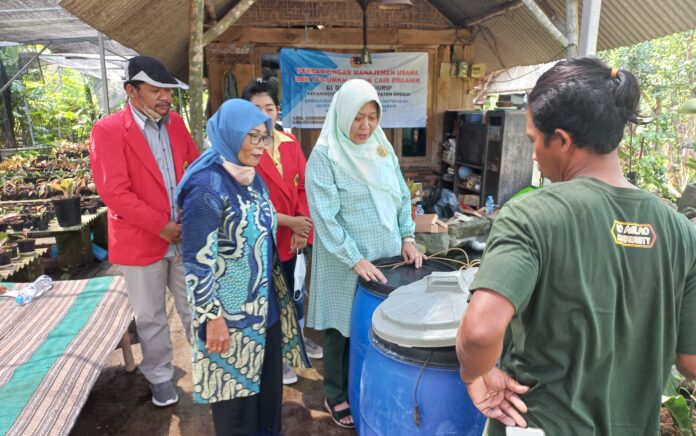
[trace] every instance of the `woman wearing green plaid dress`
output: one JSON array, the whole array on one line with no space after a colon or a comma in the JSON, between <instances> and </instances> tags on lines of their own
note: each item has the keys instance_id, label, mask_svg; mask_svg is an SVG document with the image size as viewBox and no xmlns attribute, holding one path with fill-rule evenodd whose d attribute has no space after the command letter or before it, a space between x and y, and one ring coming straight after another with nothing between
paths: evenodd
<instances>
[{"instance_id":1,"label":"woman wearing green plaid dress","mask_svg":"<svg viewBox=\"0 0 696 436\"><path fill-rule=\"evenodd\" d=\"M363 80L356 79L345 82L333 98L320 136L308 160L306 176L306 188L311 217L315 226L315 242L312 260L311 288L307 326L324 331L324 386L326 397L325 405L337 425L350 428L354 426L348 402L348 386L349 338L351 310L359 276L368 281L375 280L385 283L387 278L370 262L382 258L401 254L406 262L421 266L423 258L415 246L414 235L415 225L411 217L410 193L403 179L396 155L379 124L382 108L374 86Z\"/></svg>"}]
</instances>

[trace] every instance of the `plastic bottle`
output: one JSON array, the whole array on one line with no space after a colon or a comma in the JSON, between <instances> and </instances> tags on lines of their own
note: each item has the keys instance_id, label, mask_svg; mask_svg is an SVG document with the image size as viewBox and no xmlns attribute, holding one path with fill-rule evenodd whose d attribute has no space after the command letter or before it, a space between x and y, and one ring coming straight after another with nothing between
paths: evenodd
<instances>
[{"instance_id":1,"label":"plastic bottle","mask_svg":"<svg viewBox=\"0 0 696 436\"><path fill-rule=\"evenodd\" d=\"M25 287L18 291L18 295L16 298L16 302L21 305L28 303L43 293L52 288L52 279L46 275L42 275L33 282Z\"/></svg>"},{"instance_id":2,"label":"plastic bottle","mask_svg":"<svg viewBox=\"0 0 696 436\"><path fill-rule=\"evenodd\" d=\"M493 195L488 195L485 204L485 212L487 216L493 215L492 214L495 209L495 205Z\"/></svg>"},{"instance_id":3,"label":"plastic bottle","mask_svg":"<svg viewBox=\"0 0 696 436\"><path fill-rule=\"evenodd\" d=\"M421 203L417 203L416 210L416 216L423 215L425 214L423 207Z\"/></svg>"}]
</instances>

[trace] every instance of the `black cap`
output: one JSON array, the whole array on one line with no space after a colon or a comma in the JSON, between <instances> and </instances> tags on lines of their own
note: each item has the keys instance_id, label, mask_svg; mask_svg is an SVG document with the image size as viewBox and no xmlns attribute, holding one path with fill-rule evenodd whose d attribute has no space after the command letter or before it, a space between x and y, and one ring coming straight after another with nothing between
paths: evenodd
<instances>
[{"instance_id":1,"label":"black cap","mask_svg":"<svg viewBox=\"0 0 696 436\"><path fill-rule=\"evenodd\" d=\"M175 88L188 89L188 86L174 77L159 60L149 56L141 56L132 57L128 62L127 71L127 76L124 82L124 86L134 81L138 81L146 83L159 88Z\"/></svg>"}]
</instances>

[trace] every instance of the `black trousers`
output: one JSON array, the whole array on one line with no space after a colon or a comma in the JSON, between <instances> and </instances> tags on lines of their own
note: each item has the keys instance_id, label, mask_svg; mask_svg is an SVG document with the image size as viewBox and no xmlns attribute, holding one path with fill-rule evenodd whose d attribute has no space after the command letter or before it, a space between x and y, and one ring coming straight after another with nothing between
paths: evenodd
<instances>
[{"instance_id":1,"label":"black trousers","mask_svg":"<svg viewBox=\"0 0 696 436\"><path fill-rule=\"evenodd\" d=\"M279 435L281 430L282 386L282 361L281 324L279 320L267 331L265 352L261 375L260 393L256 395L219 402L211 403L215 432L217 436L255 436L259 434Z\"/></svg>"}]
</instances>

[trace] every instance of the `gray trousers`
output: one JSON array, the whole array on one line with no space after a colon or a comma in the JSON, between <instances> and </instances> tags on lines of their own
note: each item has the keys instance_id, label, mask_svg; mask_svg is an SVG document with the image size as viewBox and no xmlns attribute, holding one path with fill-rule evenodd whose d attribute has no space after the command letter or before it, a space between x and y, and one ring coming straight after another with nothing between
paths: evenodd
<instances>
[{"instance_id":1,"label":"gray trousers","mask_svg":"<svg viewBox=\"0 0 696 436\"><path fill-rule=\"evenodd\" d=\"M192 313L188 301L183 262L181 256L174 256L165 258L150 265L144 266L134 266L120 265L126 285L127 292L135 314L135 319L143 357L140 369L143 374L151 384L158 384L172 379L173 374L172 360L173 356L173 348L168 321L166 306L166 289L169 288L174 300L175 307L180 316L187 339L191 342L191 329Z\"/></svg>"}]
</instances>

